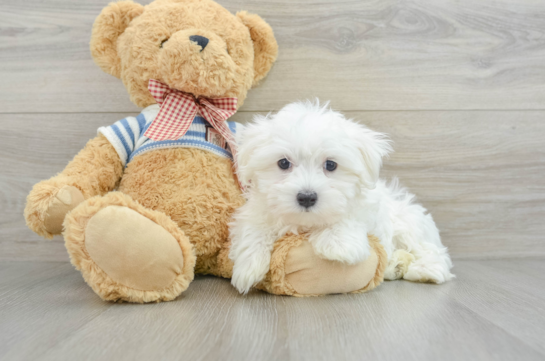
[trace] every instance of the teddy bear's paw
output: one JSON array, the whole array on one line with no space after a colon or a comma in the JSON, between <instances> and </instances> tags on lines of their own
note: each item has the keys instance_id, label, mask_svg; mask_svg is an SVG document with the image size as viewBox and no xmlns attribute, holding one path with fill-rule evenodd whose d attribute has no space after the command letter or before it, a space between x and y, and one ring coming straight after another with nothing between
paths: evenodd
<instances>
[{"instance_id":1,"label":"teddy bear's paw","mask_svg":"<svg viewBox=\"0 0 545 361\"><path fill-rule=\"evenodd\" d=\"M364 261L351 265L344 263L324 259L317 254L309 242L303 241L299 246L291 248L285 260L284 268L285 282L291 286L294 295L304 296L343 293L353 292L364 289L375 277L379 265L380 255L373 249L371 249L369 255Z\"/></svg>"},{"instance_id":2,"label":"teddy bear's paw","mask_svg":"<svg viewBox=\"0 0 545 361\"><path fill-rule=\"evenodd\" d=\"M53 234L60 234L62 231L62 225L66 215L67 214L78 205L84 201L84 197L82 193L78 188L71 186L63 186L58 192L51 202L44 216L44 225L47 231Z\"/></svg>"},{"instance_id":3,"label":"teddy bear's paw","mask_svg":"<svg viewBox=\"0 0 545 361\"><path fill-rule=\"evenodd\" d=\"M66 217L64 234L66 246L73 264L81 271L86 281L100 297L106 300L122 300L132 302L151 302L172 300L187 288L193 277L195 258L191 244L185 235L170 218L161 212L149 210L135 202L127 195L117 192L113 192L104 197L93 197L76 208Z\"/></svg>"},{"instance_id":4,"label":"teddy bear's paw","mask_svg":"<svg viewBox=\"0 0 545 361\"><path fill-rule=\"evenodd\" d=\"M55 178L37 183L28 196L24 214L28 226L39 235L49 238L62 232L62 225L66 215L78 205L84 201L84 197L81 191L77 188L71 185L66 185L66 179L62 177L53 177Z\"/></svg>"},{"instance_id":5,"label":"teddy bear's paw","mask_svg":"<svg viewBox=\"0 0 545 361\"><path fill-rule=\"evenodd\" d=\"M395 280L402 279L405 273L407 273L409 266L415 259L414 255L404 250L400 249L395 251L389 261L384 274L384 278L387 280Z\"/></svg>"}]
</instances>

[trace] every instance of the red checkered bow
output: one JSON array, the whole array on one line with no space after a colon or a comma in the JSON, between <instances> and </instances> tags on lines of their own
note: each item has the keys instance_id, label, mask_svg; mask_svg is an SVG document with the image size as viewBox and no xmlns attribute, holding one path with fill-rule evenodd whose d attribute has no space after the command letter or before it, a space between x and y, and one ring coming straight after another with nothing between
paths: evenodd
<instances>
[{"instance_id":1,"label":"red checkered bow","mask_svg":"<svg viewBox=\"0 0 545 361\"><path fill-rule=\"evenodd\" d=\"M144 134L144 136L156 141L169 140L176 140L182 137L186 133L198 112L223 136L229 146L236 166L236 145L234 136L225 121L236 112L237 98L206 98L202 97L196 98L192 95L172 88L165 84L153 79L149 80L148 88L154 98L161 107L158 114Z\"/></svg>"},{"instance_id":2,"label":"red checkered bow","mask_svg":"<svg viewBox=\"0 0 545 361\"><path fill-rule=\"evenodd\" d=\"M232 153L236 146L234 142L234 136L224 121L230 117L236 112L237 98L196 98L192 95L169 87L167 85L150 78L148 88L154 98L161 107L160 111L144 135L149 138L156 141L169 140L176 140L182 137L186 133L198 112L225 138L231 148Z\"/></svg>"}]
</instances>

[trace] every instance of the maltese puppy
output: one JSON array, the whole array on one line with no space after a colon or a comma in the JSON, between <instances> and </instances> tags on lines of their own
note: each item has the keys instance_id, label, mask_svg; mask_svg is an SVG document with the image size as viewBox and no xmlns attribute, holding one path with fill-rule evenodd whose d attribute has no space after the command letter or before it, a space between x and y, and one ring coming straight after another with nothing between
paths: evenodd
<instances>
[{"instance_id":1,"label":"maltese puppy","mask_svg":"<svg viewBox=\"0 0 545 361\"><path fill-rule=\"evenodd\" d=\"M392 280L401 278L412 281L442 283L453 278L451 260L440 239L439 232L431 216L422 205L413 203L414 196L399 186L396 179L388 184L378 178L383 159L392 149L386 135L371 130L318 103L303 102L287 105L275 115L260 116L237 132L238 152L237 158L239 179L246 188L247 202L235 212L230 228L232 246L229 255L234 262L232 282L239 292L245 293L264 278L269 269L272 249L275 241L287 233L309 232L309 241L317 255L325 259L350 264L362 262L371 254L367 234L377 236L389 256L384 278Z\"/></svg>"}]
</instances>

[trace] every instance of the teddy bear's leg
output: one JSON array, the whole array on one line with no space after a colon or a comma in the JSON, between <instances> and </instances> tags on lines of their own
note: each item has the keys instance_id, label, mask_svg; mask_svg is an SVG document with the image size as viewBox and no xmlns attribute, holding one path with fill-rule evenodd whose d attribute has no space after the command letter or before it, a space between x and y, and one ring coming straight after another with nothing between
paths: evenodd
<instances>
[{"instance_id":1,"label":"teddy bear's leg","mask_svg":"<svg viewBox=\"0 0 545 361\"><path fill-rule=\"evenodd\" d=\"M180 228L164 213L143 207L129 196L120 192L112 192L103 197L97 196L84 201L68 214L64 222L64 232L65 244L73 265L82 272L84 279L102 299L112 301L124 301L141 303L173 300L185 290L193 279L196 259L191 243Z\"/></svg>"},{"instance_id":2,"label":"teddy bear's leg","mask_svg":"<svg viewBox=\"0 0 545 361\"><path fill-rule=\"evenodd\" d=\"M387 259L387 255L377 238L370 236L371 254L367 260L355 265L346 265L339 262L321 259L316 254L304 235L288 235L276 242L271 258L270 269L264 280L256 287L270 293L282 295L289 295L301 297L340 293L357 293L369 291L379 285L383 280ZM220 270L218 274L223 277L229 278L232 273L232 261L228 258L229 248L227 243L218 256L218 262Z\"/></svg>"},{"instance_id":3,"label":"teddy bear's leg","mask_svg":"<svg viewBox=\"0 0 545 361\"><path fill-rule=\"evenodd\" d=\"M123 167L118 155L114 148L104 136L100 135L87 143L84 149L80 151L61 173L47 180L42 181L36 184L28 196L24 214L27 224L31 230L44 237L48 238L61 233L65 215L86 199L97 195L101 195L113 190L118 183L123 173Z\"/></svg>"}]
</instances>

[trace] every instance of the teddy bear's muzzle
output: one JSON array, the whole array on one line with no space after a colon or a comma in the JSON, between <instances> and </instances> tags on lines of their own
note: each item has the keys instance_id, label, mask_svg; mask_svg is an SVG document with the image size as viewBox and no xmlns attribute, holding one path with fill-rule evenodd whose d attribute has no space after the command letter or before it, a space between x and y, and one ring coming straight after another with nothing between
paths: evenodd
<instances>
[{"instance_id":1,"label":"teddy bear's muzzle","mask_svg":"<svg viewBox=\"0 0 545 361\"><path fill-rule=\"evenodd\" d=\"M159 71L163 82L173 88L199 96L214 97L225 96L234 85L234 79L236 75L236 65L228 52L226 43L222 38L211 32L198 29L187 29L174 33L164 44L159 57Z\"/></svg>"}]
</instances>

